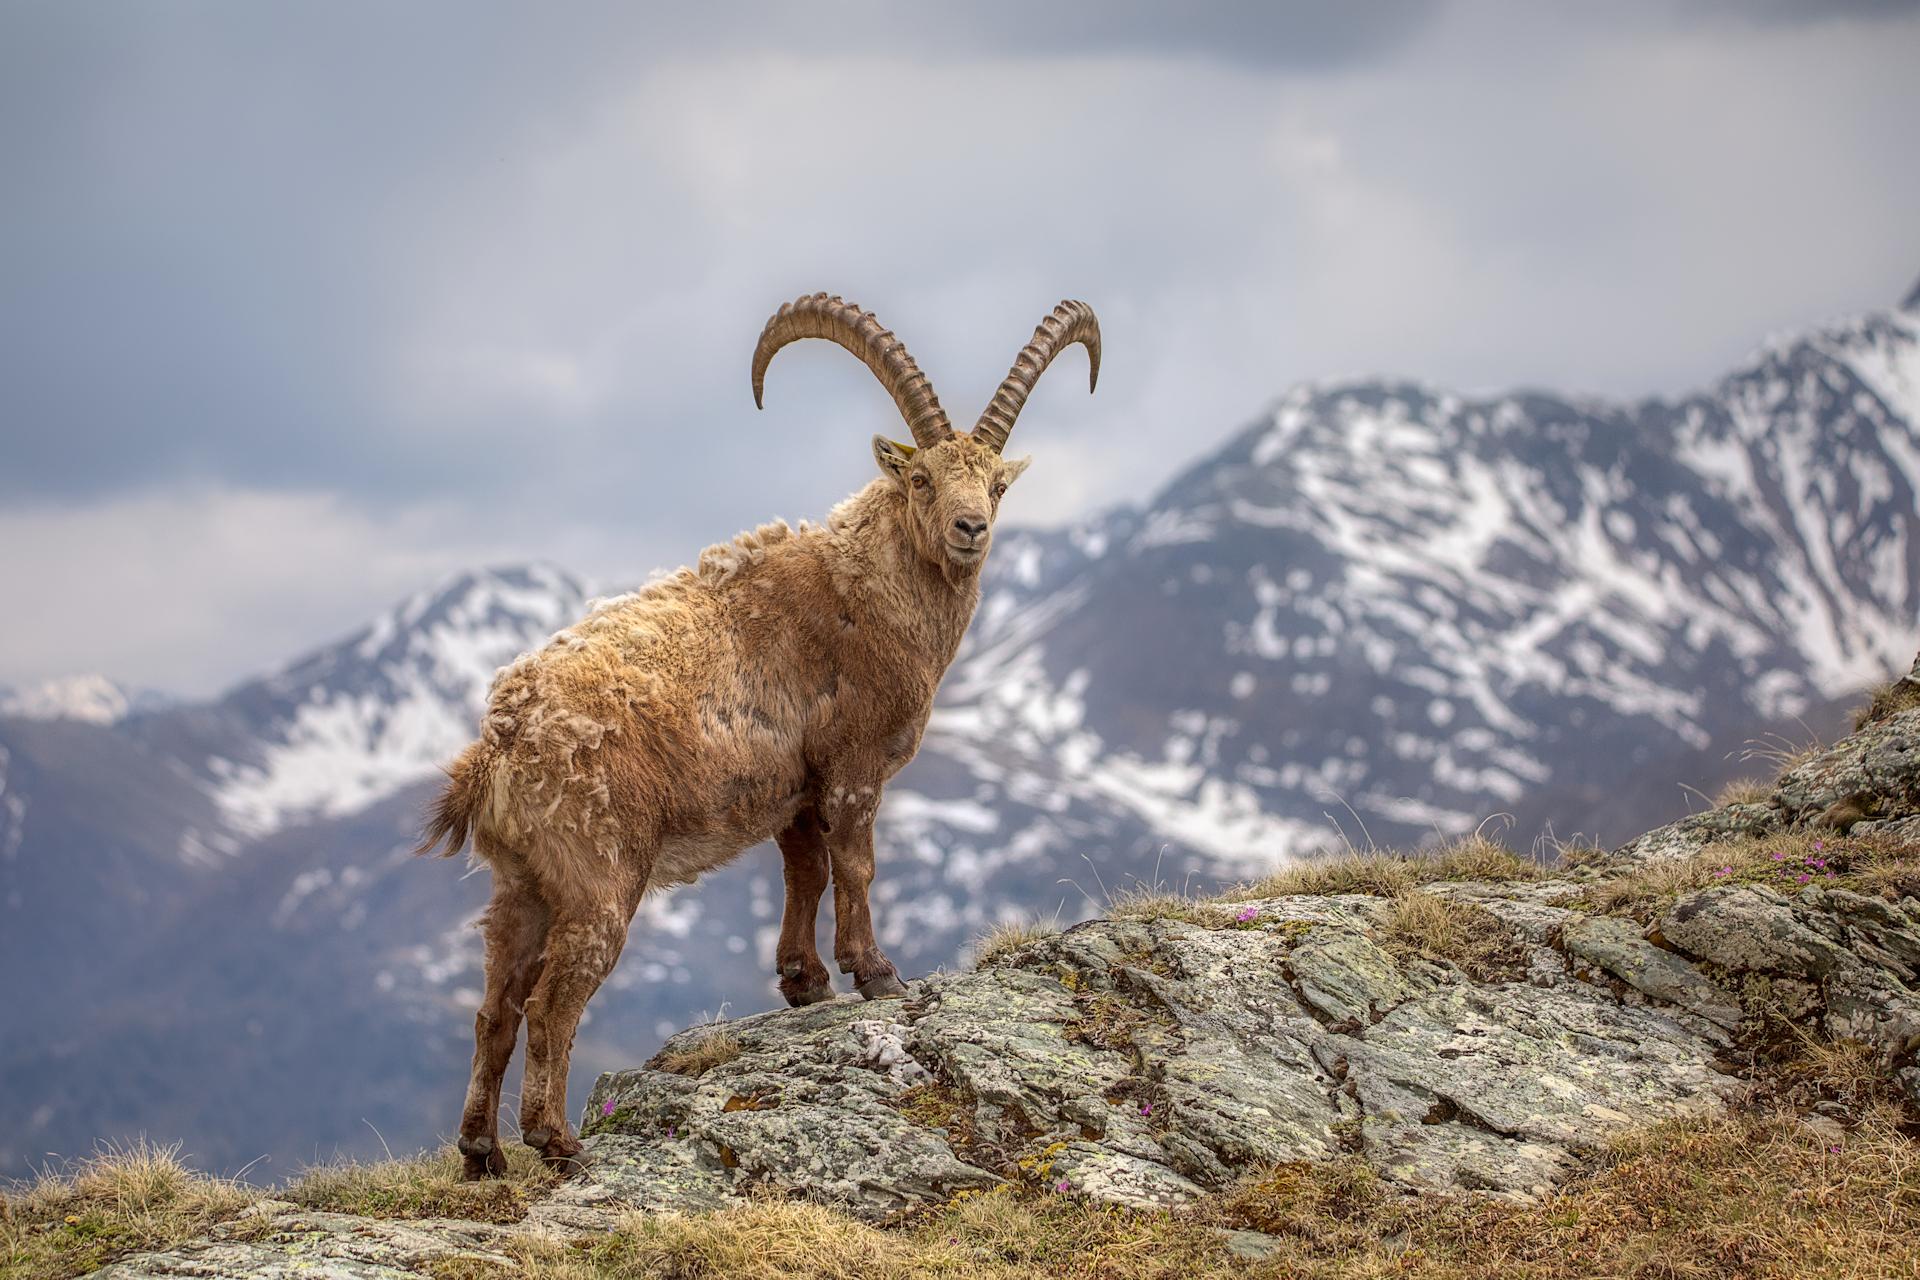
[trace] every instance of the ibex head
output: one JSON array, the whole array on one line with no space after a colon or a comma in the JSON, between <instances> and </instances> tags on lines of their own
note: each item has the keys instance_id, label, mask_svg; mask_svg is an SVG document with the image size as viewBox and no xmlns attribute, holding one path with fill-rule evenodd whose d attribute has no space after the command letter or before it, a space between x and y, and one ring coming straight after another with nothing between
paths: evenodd
<instances>
[{"instance_id":1,"label":"ibex head","mask_svg":"<svg viewBox=\"0 0 1920 1280\"><path fill-rule=\"evenodd\" d=\"M1031 461L1001 457L1007 438L1036 381L1057 353L1076 342L1086 346L1090 362L1089 391L1097 384L1101 350L1099 324L1091 308L1082 302L1062 301L1038 327L971 432L955 433L928 382L902 343L860 307L821 292L782 306L766 325L753 355L752 384L757 407L762 404L765 371L776 351L801 338L828 338L863 360L893 398L913 436L913 446L874 436L873 453L883 475L899 487L907 506L909 532L917 555L948 568L971 571L984 562L1001 497Z\"/></svg>"}]
</instances>

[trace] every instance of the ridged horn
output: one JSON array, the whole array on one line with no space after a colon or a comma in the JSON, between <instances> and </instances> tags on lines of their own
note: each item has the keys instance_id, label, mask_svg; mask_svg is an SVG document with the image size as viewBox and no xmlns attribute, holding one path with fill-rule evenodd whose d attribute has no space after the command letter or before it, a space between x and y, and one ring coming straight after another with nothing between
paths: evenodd
<instances>
[{"instance_id":1,"label":"ridged horn","mask_svg":"<svg viewBox=\"0 0 1920 1280\"><path fill-rule=\"evenodd\" d=\"M1062 301L1038 326L972 430L972 436L989 444L997 454L1002 451L1012 428L1037 380L1057 354L1076 342L1086 346L1089 358L1089 392L1095 390L1101 359L1100 325L1091 307L1081 301Z\"/></svg>"},{"instance_id":2,"label":"ridged horn","mask_svg":"<svg viewBox=\"0 0 1920 1280\"><path fill-rule=\"evenodd\" d=\"M763 407L764 377L774 355L788 343L807 338L821 338L835 342L863 361L893 398L918 447L930 447L953 435L952 427L931 386L903 344L870 313L851 303L822 292L782 305L765 326L754 351L751 378L756 407Z\"/></svg>"}]
</instances>

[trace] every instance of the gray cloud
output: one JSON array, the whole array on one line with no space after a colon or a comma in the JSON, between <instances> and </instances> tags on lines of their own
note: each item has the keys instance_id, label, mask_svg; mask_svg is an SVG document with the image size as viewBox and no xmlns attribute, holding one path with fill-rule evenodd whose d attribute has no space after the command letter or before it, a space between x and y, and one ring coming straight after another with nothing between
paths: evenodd
<instances>
[{"instance_id":1,"label":"gray cloud","mask_svg":"<svg viewBox=\"0 0 1920 1280\"><path fill-rule=\"evenodd\" d=\"M132 679L212 687L382 603L394 585L486 556L548 556L616 582L770 515L816 515L867 476L866 435L894 427L885 397L844 353L804 346L781 355L756 415L744 367L760 323L781 300L824 286L872 306L905 337L957 416L975 412L1040 314L1062 295L1094 301L1108 334L1100 396L1064 368L1042 385L1014 440L1039 458L1009 511L1039 523L1140 494L1299 378L1384 371L1470 387L1527 382L1628 394L1681 387L1710 375L1769 330L1895 299L1917 270L1920 174L1899 162L1920 109L1920 22L1911 9L1710 11L1703 7L1147 5L941 5L907 22L877 4L670 10L436 6L13 6L0 19L0 161L10 180L0 233L0 517L34 551L0 562L0 594L52 617L70 589L138 565L180 612L167 640L84 657ZM0 639L0 682L80 663L42 628L11 625Z\"/></svg>"}]
</instances>

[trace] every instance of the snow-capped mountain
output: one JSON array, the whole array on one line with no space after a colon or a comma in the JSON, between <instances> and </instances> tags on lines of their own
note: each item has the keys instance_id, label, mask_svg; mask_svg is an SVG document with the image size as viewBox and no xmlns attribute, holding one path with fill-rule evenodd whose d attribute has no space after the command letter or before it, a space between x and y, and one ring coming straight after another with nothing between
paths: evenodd
<instances>
[{"instance_id":1,"label":"snow-capped mountain","mask_svg":"<svg viewBox=\"0 0 1920 1280\"><path fill-rule=\"evenodd\" d=\"M1514 813L1524 842L1552 815L1593 817L1603 837L1638 827L1646 799L1621 801L1654 759L1734 751L1757 726L1791 722L1900 668L1920 638L1920 315L1868 316L1770 346L1708 390L1680 400L1618 405L1531 392L1476 400L1413 384L1376 381L1302 388L1169 486L1149 506L1080 531L1077 559L1053 544L1051 566L1018 600L990 599L970 650L950 678L928 744L1008 768L1016 757L1055 787L1092 789L1161 835L1223 864L1248 865L1343 835L1399 843L1467 831L1498 809Z\"/></svg>"},{"instance_id":2,"label":"snow-capped mountain","mask_svg":"<svg viewBox=\"0 0 1920 1280\"><path fill-rule=\"evenodd\" d=\"M0 716L42 720L73 720L97 724L113 724L133 714L162 709L172 701L162 693L126 685L96 673L50 679L22 688L0 687Z\"/></svg>"},{"instance_id":3,"label":"snow-capped mountain","mask_svg":"<svg viewBox=\"0 0 1920 1280\"><path fill-rule=\"evenodd\" d=\"M971 935L1007 915L1080 915L1136 881L1205 885L1342 841L1408 844L1468 830L1502 812L1522 847L1547 831L1617 839L1688 808L1680 783L1709 788L1743 770L1738 751L1760 732L1820 717L1912 658L1920 633L1920 298L1905 307L1774 341L1693 396L1626 404L1531 391L1481 398L1385 379L1298 388L1139 508L1117 509L1068 530L1001 532L980 613L942 692L919 757L890 785L881 811L876 923L903 971L953 962ZM0 1170L121 1132L185 1138L212 1165L364 1149L370 1121L392 1143L418 1143L443 1128L461 1083L481 951L469 923L485 899L485 878L408 854L438 767L470 737L495 668L581 614L586 589L562 571L539 566L467 573L411 598L363 629L213 701L98 722L0 719L0 965L33 976L0 1018ZM782 888L777 857L760 850L691 889L651 898L576 1050L576 1079L634 1059L691 1016L767 1007ZM83 937L94 963L65 959Z\"/></svg>"},{"instance_id":4,"label":"snow-capped mountain","mask_svg":"<svg viewBox=\"0 0 1920 1280\"><path fill-rule=\"evenodd\" d=\"M581 615L587 595L579 581L547 565L467 573L410 598L361 631L262 680L237 688L223 701L246 719L253 732L243 750L207 761L216 801L234 833L260 836L300 819L350 813L435 773L472 738L494 671Z\"/></svg>"}]
</instances>

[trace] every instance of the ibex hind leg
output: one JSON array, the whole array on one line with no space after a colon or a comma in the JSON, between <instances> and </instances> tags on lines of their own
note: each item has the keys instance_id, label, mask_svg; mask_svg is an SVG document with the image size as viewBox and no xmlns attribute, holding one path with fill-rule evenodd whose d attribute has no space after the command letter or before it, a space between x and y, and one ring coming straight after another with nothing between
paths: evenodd
<instances>
[{"instance_id":1,"label":"ibex hind leg","mask_svg":"<svg viewBox=\"0 0 1920 1280\"><path fill-rule=\"evenodd\" d=\"M487 860L494 866L494 892L480 923L485 940L485 989L475 1024L475 1050L470 1081L459 1129L458 1146L463 1156L463 1177L470 1181L504 1174L507 1165L498 1138L498 1113L503 1079L519 1033L524 1006L541 974L549 917L548 909L510 855L498 852Z\"/></svg>"},{"instance_id":2,"label":"ibex hind leg","mask_svg":"<svg viewBox=\"0 0 1920 1280\"><path fill-rule=\"evenodd\" d=\"M522 1088L522 1141L536 1149L549 1167L565 1175L584 1169L583 1147L566 1122L566 1096L571 1046L585 1006L617 962L637 900L630 904L609 902L580 913L557 913L548 931L545 964L527 1005L527 1063Z\"/></svg>"}]
</instances>

